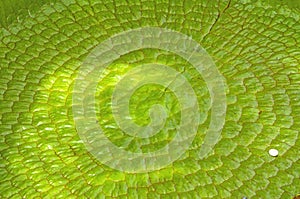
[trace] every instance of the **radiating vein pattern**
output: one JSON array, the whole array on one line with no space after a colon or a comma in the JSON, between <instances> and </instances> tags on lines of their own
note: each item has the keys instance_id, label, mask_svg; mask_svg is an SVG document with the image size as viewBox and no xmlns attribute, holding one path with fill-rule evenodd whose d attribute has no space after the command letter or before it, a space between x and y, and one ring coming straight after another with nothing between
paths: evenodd
<instances>
[{"instance_id":1,"label":"radiating vein pattern","mask_svg":"<svg viewBox=\"0 0 300 199\"><path fill-rule=\"evenodd\" d=\"M239 1L128 1L62 0L51 4L45 4L26 17L12 23L7 27L1 27L0 40L0 198L241 198L245 196L249 198L291 198L300 192L299 142L300 120L300 12L287 6L273 6L263 2ZM178 160L167 166L158 170L145 173L128 173L115 170L101 163L88 152L77 133L72 112L72 98L74 83L79 68L86 57L98 44L114 35L131 29L150 26L171 29L189 36L199 43L213 59L216 66L226 81L226 99L227 107L225 123L220 139L206 159L199 159L199 152L210 123L211 114L210 95L206 83L201 75L185 60L171 52L157 49L146 49L134 51L123 56L111 63L97 87L96 97L98 125L105 129L105 135L117 146L122 146L129 151L153 151L169 143L174 137L176 132L174 127L180 117L180 107L174 95L168 89L155 85L147 85L136 91L130 101L130 113L135 122L142 125L149 124L148 110L154 104L162 104L168 108L170 118L167 122L168 133L160 133L148 139L131 139L117 128L111 110L111 95L116 82L129 70L142 64L154 63L168 65L186 78L194 89L199 105L200 123L197 134L190 147ZM267 152L273 148L279 151L278 157L272 157Z\"/></svg>"}]
</instances>

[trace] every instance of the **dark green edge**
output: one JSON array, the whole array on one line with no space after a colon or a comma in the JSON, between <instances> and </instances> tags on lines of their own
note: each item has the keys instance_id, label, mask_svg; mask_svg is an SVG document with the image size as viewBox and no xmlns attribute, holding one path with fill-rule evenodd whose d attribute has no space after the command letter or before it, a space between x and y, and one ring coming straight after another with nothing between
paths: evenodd
<instances>
[{"instance_id":1,"label":"dark green edge","mask_svg":"<svg viewBox=\"0 0 300 199\"><path fill-rule=\"evenodd\" d=\"M58 1L56 0L1 0L0 3L0 28L7 28L12 24L15 22L22 21L22 19L34 14L37 11L44 5L47 4L52 4ZM275 8L280 8L278 7L286 6L293 10L297 12L300 12L300 1L298 0L262 0L261 4L269 5ZM254 4L258 3L258 1L256 0L242 0L237 2L249 2L249 1Z\"/></svg>"},{"instance_id":2,"label":"dark green edge","mask_svg":"<svg viewBox=\"0 0 300 199\"><path fill-rule=\"evenodd\" d=\"M33 14L40 9L43 5L48 4L54 3L58 0L1 0L0 3L0 28L8 28L10 24L20 21L25 18Z\"/></svg>"}]
</instances>

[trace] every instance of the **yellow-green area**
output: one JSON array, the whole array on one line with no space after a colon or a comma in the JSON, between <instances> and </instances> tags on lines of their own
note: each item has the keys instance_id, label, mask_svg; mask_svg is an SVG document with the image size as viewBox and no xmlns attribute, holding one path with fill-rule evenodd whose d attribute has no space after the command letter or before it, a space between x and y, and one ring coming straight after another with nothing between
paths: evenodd
<instances>
[{"instance_id":1,"label":"yellow-green area","mask_svg":"<svg viewBox=\"0 0 300 199\"><path fill-rule=\"evenodd\" d=\"M209 1L144 0L134 1L59 0L53 1L5 0L0 2L0 182L0 198L243 198L291 198L300 193L300 138L300 12L295 1L253 1L247 0L237 1ZM109 104L114 83L131 68L143 63L158 63L167 65L182 73L191 84L197 95L202 123L192 144L182 157L163 169L146 173L126 173L114 170L103 164L90 154L77 134L72 113L72 92L78 69L91 50L103 41L116 34L128 30L146 26L153 26L175 30L190 36L202 46L212 58L226 82L226 96L227 108L225 124L221 134L221 138L207 158L200 160L198 154L210 122L210 97L205 82L192 66L177 55L160 50L146 49L135 51L121 57L109 66L106 77L98 84L96 97L99 106L98 119L106 134L113 143L121 146L127 137L117 127L113 120ZM162 104L168 108L169 116L167 123L168 132L161 132L152 138L146 139L133 139L126 150L137 151L136 146L141 146L142 151L152 151L169 143L175 132L175 126L180 116L179 107L173 94L165 89L152 84L139 89L131 99L130 110L136 123L146 125L149 119L148 111L152 104ZM279 151L279 157L271 157L268 152L272 147Z\"/></svg>"}]
</instances>

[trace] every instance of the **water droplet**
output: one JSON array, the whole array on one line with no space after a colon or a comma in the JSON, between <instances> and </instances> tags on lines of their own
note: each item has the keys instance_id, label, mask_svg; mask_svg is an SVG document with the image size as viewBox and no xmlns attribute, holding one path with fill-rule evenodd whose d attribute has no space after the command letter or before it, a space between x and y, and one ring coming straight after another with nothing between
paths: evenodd
<instances>
[{"instance_id":1,"label":"water droplet","mask_svg":"<svg viewBox=\"0 0 300 199\"><path fill-rule=\"evenodd\" d=\"M274 149L270 149L269 152L270 155L274 157L278 156L279 153L278 150Z\"/></svg>"}]
</instances>

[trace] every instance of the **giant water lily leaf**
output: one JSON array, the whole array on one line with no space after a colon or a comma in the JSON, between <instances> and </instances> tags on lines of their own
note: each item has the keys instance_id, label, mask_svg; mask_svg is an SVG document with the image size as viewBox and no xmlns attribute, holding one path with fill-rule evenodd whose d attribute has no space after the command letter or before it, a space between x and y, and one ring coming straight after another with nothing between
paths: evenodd
<instances>
[{"instance_id":1,"label":"giant water lily leaf","mask_svg":"<svg viewBox=\"0 0 300 199\"><path fill-rule=\"evenodd\" d=\"M298 1L208 1L143 1L49 0L37 1L2 0L0 4L0 177L0 198L243 198L292 198L300 192L299 140L300 122L300 14ZM223 79L226 97L220 101L226 104L224 125L211 143L211 150L204 158L199 155L213 119L212 93L204 73L200 74L189 60L165 49L145 48L126 53L108 65L95 88L96 121L94 125L100 126L108 140L116 146L132 153L149 153L163 148L176 138L177 127L182 119L182 107L172 89L180 88L180 83L166 88L162 85L150 84L139 87L130 97L129 103L130 121L141 126L147 126L151 121L151 107L158 104L166 109L165 126L156 134L147 138L135 137L124 132L115 120L111 106L115 86L124 75L143 64L153 63L170 67L188 81L196 97L200 116L198 129L188 148L175 160L161 168L145 172L129 172L118 170L97 157L88 148L76 127L73 102L75 82L81 68L95 47L115 35L142 27L157 27L183 34L197 42L210 57ZM277 157L270 156L268 151L275 148L279 153ZM164 117L164 112L153 115Z\"/></svg>"}]
</instances>

